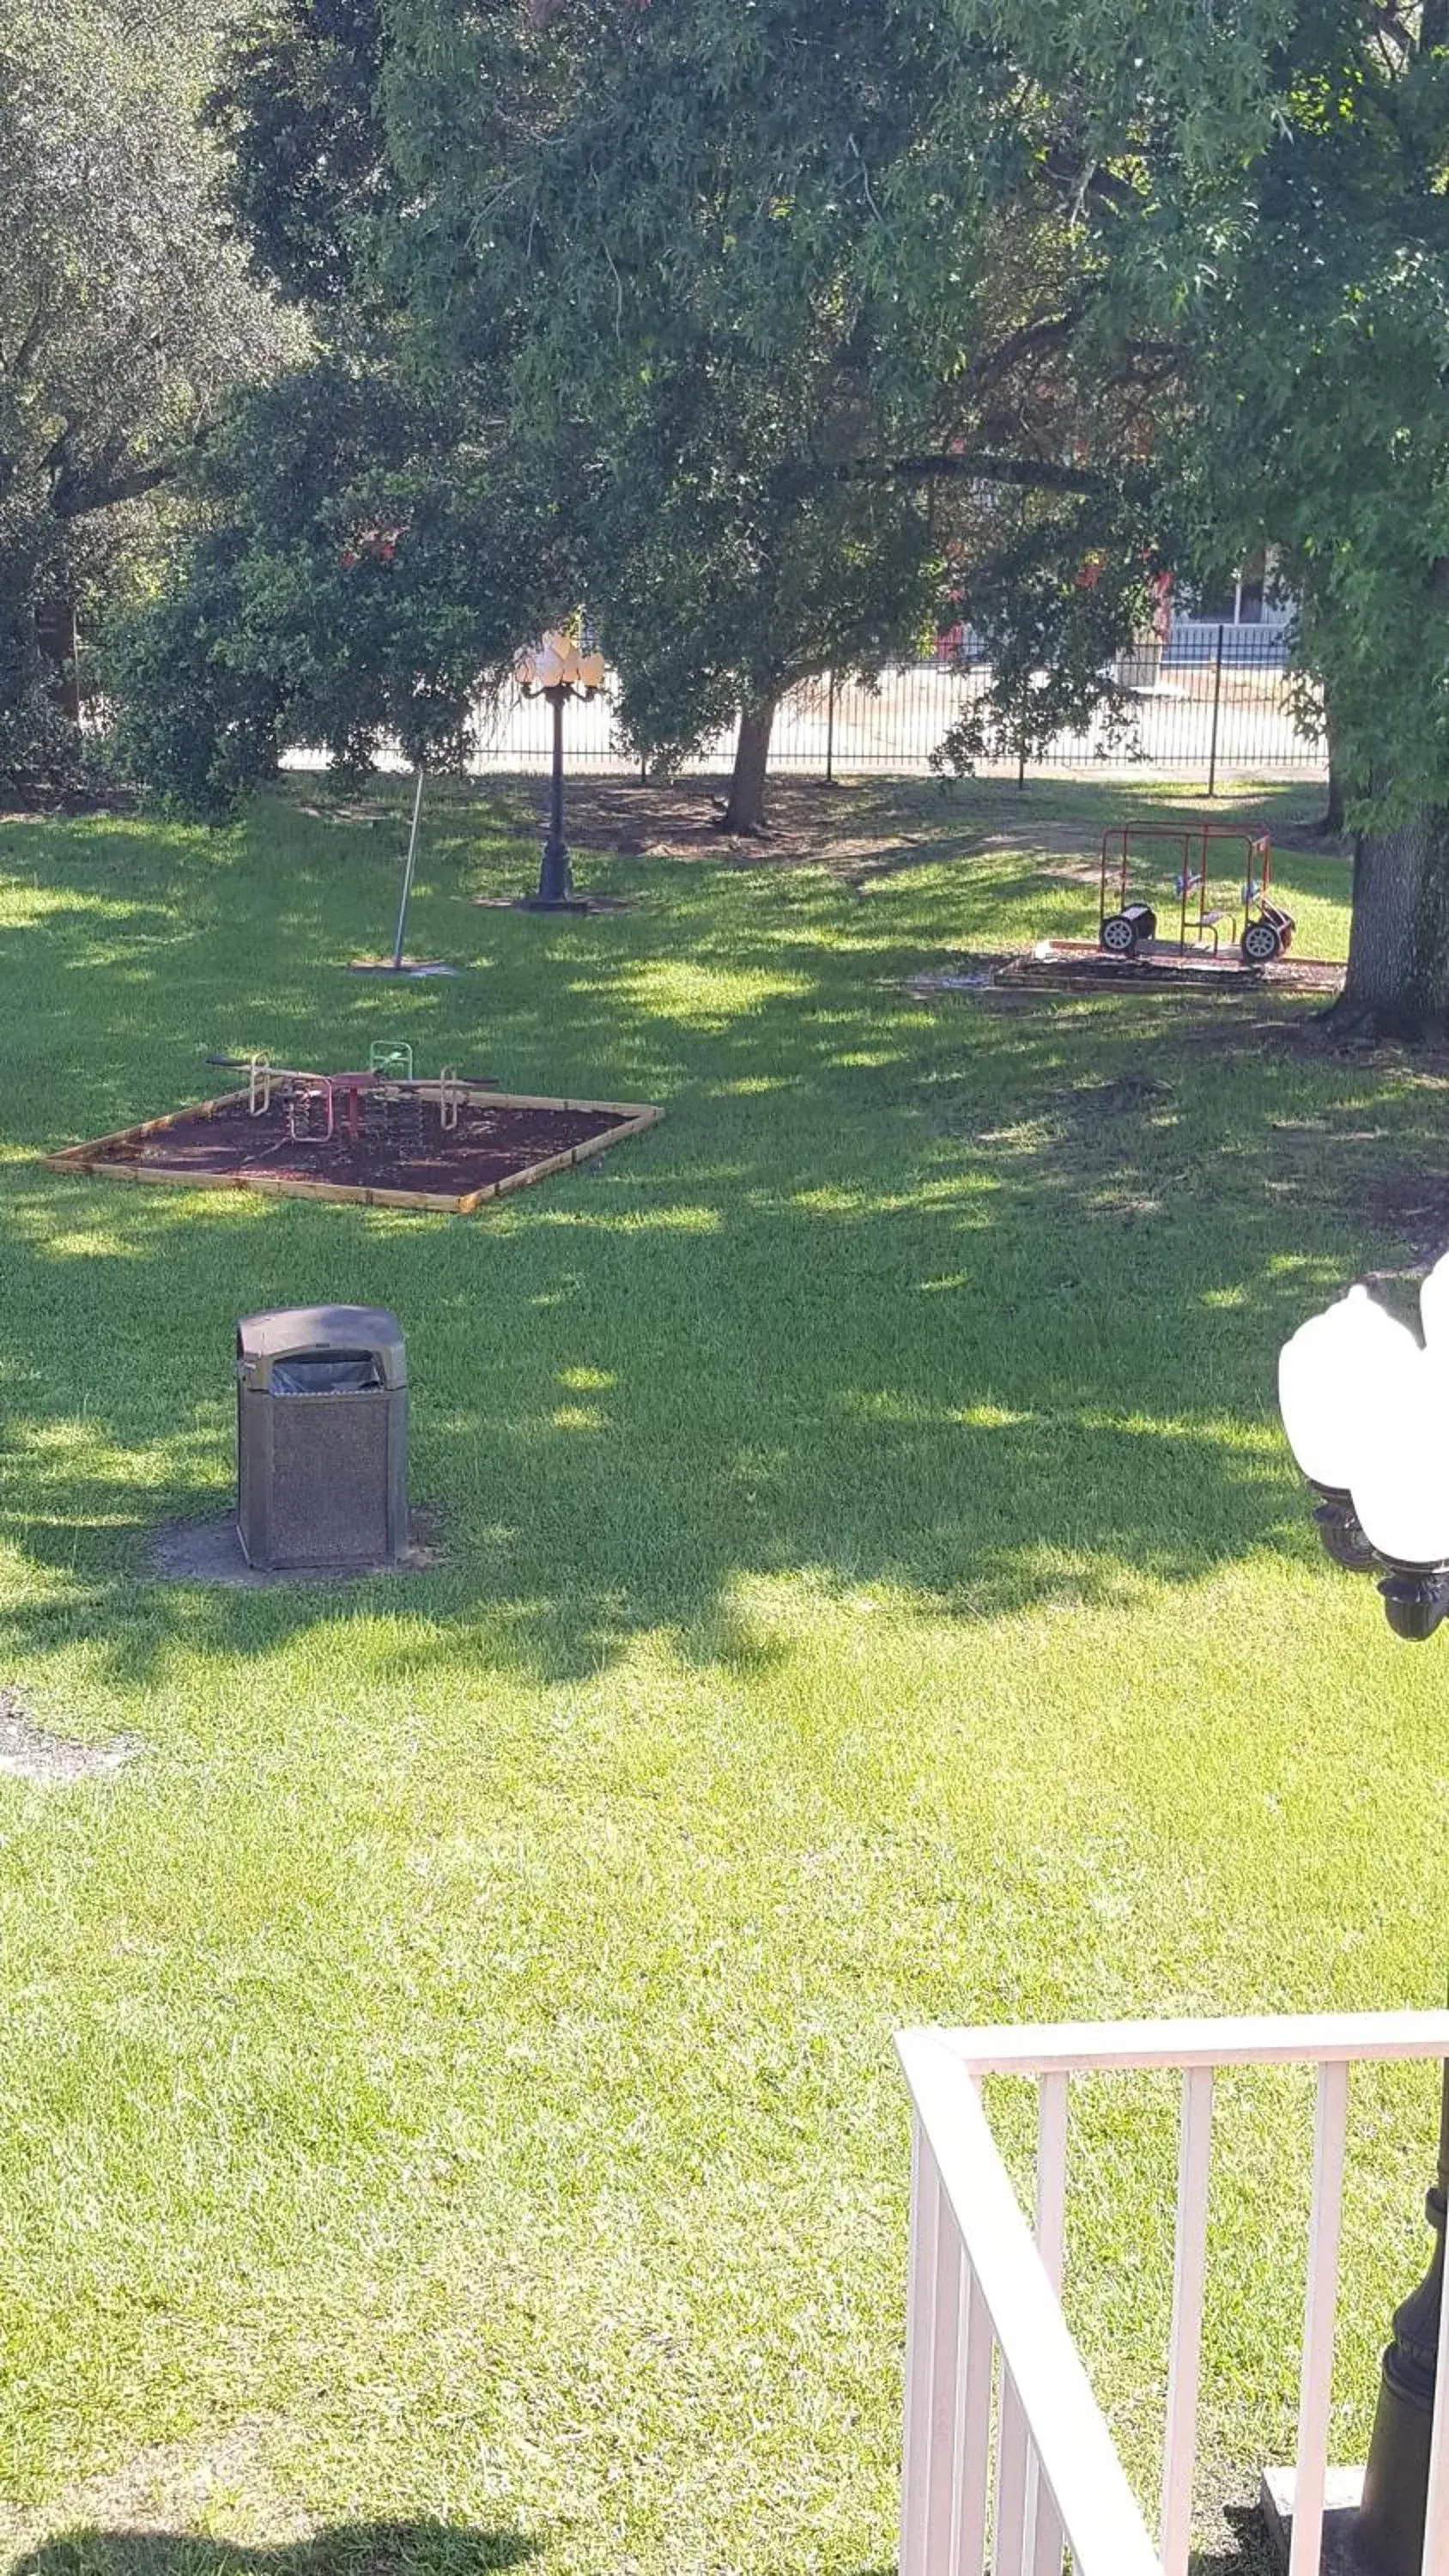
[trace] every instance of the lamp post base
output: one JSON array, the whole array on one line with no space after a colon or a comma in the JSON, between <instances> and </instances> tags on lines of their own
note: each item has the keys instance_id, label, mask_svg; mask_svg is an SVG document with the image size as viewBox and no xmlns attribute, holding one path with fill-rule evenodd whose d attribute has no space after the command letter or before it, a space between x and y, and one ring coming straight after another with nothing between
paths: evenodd
<instances>
[{"instance_id":1,"label":"lamp post base","mask_svg":"<svg viewBox=\"0 0 1449 2576\"><path fill-rule=\"evenodd\" d=\"M577 900L571 867L571 854L566 844L551 838L543 844L541 869L537 893L529 902L530 909L557 908L573 905Z\"/></svg>"},{"instance_id":2,"label":"lamp post base","mask_svg":"<svg viewBox=\"0 0 1449 2576\"><path fill-rule=\"evenodd\" d=\"M1363 2576L1418 2576L1423 2556L1432 2423L1432 2403L1422 2404L1397 2387L1387 2370L1381 2382L1361 2510L1357 2518L1356 2543L1358 2567Z\"/></svg>"},{"instance_id":3,"label":"lamp post base","mask_svg":"<svg viewBox=\"0 0 1449 2576\"><path fill-rule=\"evenodd\" d=\"M1329 2468L1326 2475L1321 2566L1322 2576L1364 2576L1355 2543L1364 2476L1363 2468ZM1263 2471L1259 2491L1259 2506L1274 2559L1286 2570L1290 2555L1296 2473L1293 2467L1272 2465Z\"/></svg>"}]
</instances>

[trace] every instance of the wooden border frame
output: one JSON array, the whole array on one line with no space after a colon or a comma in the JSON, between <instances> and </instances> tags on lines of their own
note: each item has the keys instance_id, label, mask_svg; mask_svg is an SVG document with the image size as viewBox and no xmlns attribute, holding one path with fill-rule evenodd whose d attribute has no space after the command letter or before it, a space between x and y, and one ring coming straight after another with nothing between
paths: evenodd
<instances>
[{"instance_id":1,"label":"wooden border frame","mask_svg":"<svg viewBox=\"0 0 1449 2576\"><path fill-rule=\"evenodd\" d=\"M480 1187L457 1194L329 1182L248 1170L234 1174L203 1173L102 1160L106 1148L140 1142L188 1120L211 1117L248 1099L244 1091L231 1092L43 1156L45 1168L134 1183L229 1190L466 1215L486 1203L595 1156L663 1121L665 1111L657 1105L504 1093L488 1086L459 1084L466 1105L606 1114L616 1122L603 1132ZM416 1086L424 1097L438 1092L436 1083Z\"/></svg>"}]
</instances>

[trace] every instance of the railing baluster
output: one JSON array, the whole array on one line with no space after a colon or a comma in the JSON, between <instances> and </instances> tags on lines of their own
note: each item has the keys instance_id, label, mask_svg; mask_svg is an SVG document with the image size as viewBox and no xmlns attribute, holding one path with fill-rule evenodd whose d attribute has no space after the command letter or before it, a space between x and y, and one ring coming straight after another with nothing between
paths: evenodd
<instances>
[{"instance_id":1,"label":"railing baluster","mask_svg":"<svg viewBox=\"0 0 1449 2576\"><path fill-rule=\"evenodd\" d=\"M929 2426L925 2481L926 2501L922 2556L923 2576L949 2576L953 2536L963 2262L960 2235L938 2186L928 2365L931 2386L925 2410Z\"/></svg>"},{"instance_id":2,"label":"railing baluster","mask_svg":"<svg viewBox=\"0 0 1449 2576\"><path fill-rule=\"evenodd\" d=\"M902 2033L897 2041L921 2125L914 2145L902 2576L984 2576L989 2551L992 2576L1061 2576L1067 2550L1078 2576L1187 2576L1196 2457L1215 2076L1219 2066L1314 2064L1318 2088L1290 2576L1319 2576L1332 2391L1350 2064L1449 2057L1449 2013L1399 2013ZM1069 2077L1080 2070L1171 2065L1183 2074L1172 2322L1160 2549L1152 2547L1062 2314ZM986 2073L1034 2074L1040 2080L1035 2244L983 2112L979 2088ZM1449 2576L1449 2297L1442 2305L1422 2576Z\"/></svg>"},{"instance_id":3,"label":"railing baluster","mask_svg":"<svg viewBox=\"0 0 1449 2576\"><path fill-rule=\"evenodd\" d=\"M1053 2288L1060 2298L1062 2288L1065 2238L1069 2089L1070 2077L1063 2073L1051 2073L1040 2078L1038 2105L1036 2241Z\"/></svg>"},{"instance_id":4,"label":"railing baluster","mask_svg":"<svg viewBox=\"0 0 1449 2576\"><path fill-rule=\"evenodd\" d=\"M1214 2069L1209 2064L1186 2071L1182 2090L1173 2307L1164 2455L1160 2556L1164 2576L1185 2576L1189 2556L1203 2313Z\"/></svg>"},{"instance_id":5,"label":"railing baluster","mask_svg":"<svg viewBox=\"0 0 1449 2576\"><path fill-rule=\"evenodd\" d=\"M1328 2447L1349 2075L1347 2062L1319 2066L1308 2269L1289 2576L1317 2576L1320 2561Z\"/></svg>"},{"instance_id":6,"label":"railing baluster","mask_svg":"<svg viewBox=\"0 0 1449 2576\"><path fill-rule=\"evenodd\" d=\"M924 2576L930 2430L930 2357L934 2338L932 2310L936 2243L940 2223L941 2193L936 2164L918 2117L913 2121L905 2367L904 2431L901 2512L900 2576Z\"/></svg>"},{"instance_id":7,"label":"railing baluster","mask_svg":"<svg viewBox=\"0 0 1449 2576\"><path fill-rule=\"evenodd\" d=\"M951 2576L957 2509L957 2463L962 2405L960 2374L965 2347L964 2260L960 2234L942 2196L938 2169L927 2140L918 2128L913 2147L911 2247L907 2310L906 2417L902 2498L901 2576Z\"/></svg>"},{"instance_id":8,"label":"railing baluster","mask_svg":"<svg viewBox=\"0 0 1449 2576\"><path fill-rule=\"evenodd\" d=\"M953 2576L983 2576L989 2487L994 2355L994 2338L986 2303L968 2261L962 2261L960 2306L962 2369L959 2387L953 2479L956 2501L956 2520L951 2546Z\"/></svg>"},{"instance_id":9,"label":"railing baluster","mask_svg":"<svg viewBox=\"0 0 1449 2576\"><path fill-rule=\"evenodd\" d=\"M1024 2412L1003 2356L998 2451L993 2576L1023 2576L1026 2535L1028 2436Z\"/></svg>"},{"instance_id":10,"label":"railing baluster","mask_svg":"<svg viewBox=\"0 0 1449 2576\"><path fill-rule=\"evenodd\" d=\"M1038 2094L1036 2241L1052 2288L1060 2299L1064 2271L1069 2095L1069 2076L1054 2072L1040 2078ZM1031 2576L1061 2576L1065 2540L1060 2517L1039 2463L1033 2453L1028 2499L1027 2530L1029 2536Z\"/></svg>"}]
</instances>

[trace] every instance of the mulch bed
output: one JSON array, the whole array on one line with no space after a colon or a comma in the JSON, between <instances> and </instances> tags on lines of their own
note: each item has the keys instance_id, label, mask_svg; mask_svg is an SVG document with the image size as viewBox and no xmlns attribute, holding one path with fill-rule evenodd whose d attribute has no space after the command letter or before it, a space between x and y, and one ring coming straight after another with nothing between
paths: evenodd
<instances>
[{"instance_id":1,"label":"mulch bed","mask_svg":"<svg viewBox=\"0 0 1449 2576\"><path fill-rule=\"evenodd\" d=\"M1068 988L1090 985L1099 988L1156 986L1161 989L1185 982L1195 988L1252 990L1264 988L1335 995L1342 987L1345 968L1339 963L1289 955L1262 966L1246 964L1225 950L1215 955L1169 950L1149 956L1115 957L1091 943L1056 941L1047 957L1028 952L1010 958L997 968L995 981Z\"/></svg>"},{"instance_id":2,"label":"mulch bed","mask_svg":"<svg viewBox=\"0 0 1449 2576\"><path fill-rule=\"evenodd\" d=\"M591 1157L660 1120L663 1112L649 1105L526 1099L463 1086L456 1128L443 1129L436 1092L408 1096L395 1088L380 1108L381 1093L368 1105L363 1133L306 1141L291 1136L287 1106L279 1083L268 1108L252 1116L245 1093L233 1094L48 1157L51 1168L137 1181L251 1189L281 1195L304 1195L468 1213L481 1202Z\"/></svg>"}]
</instances>

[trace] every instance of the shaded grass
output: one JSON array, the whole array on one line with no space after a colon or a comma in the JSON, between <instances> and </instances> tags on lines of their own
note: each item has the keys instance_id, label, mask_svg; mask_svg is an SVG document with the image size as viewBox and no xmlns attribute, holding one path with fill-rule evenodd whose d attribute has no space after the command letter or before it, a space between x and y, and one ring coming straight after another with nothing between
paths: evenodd
<instances>
[{"instance_id":1,"label":"shaded grass","mask_svg":"<svg viewBox=\"0 0 1449 2576\"><path fill-rule=\"evenodd\" d=\"M589 859L580 871L640 909L555 922L470 905L528 878L522 789L436 801L416 945L468 963L460 980L387 995L340 970L387 931L398 835L333 826L276 797L215 838L131 821L0 828L0 1059L4 1080L0 1669L42 1719L155 1747L116 1784L44 1793L0 1781L6 2084L0 2122L0 2462L16 2553L72 2528L115 2576L138 2508L259 2564L313 2530L427 2566L527 2545L553 2570L874 2569L892 2560L906 2127L888 2036L899 2020L1426 2002L1441 1990L1447 1799L1436 1663L1390 1641L1374 1594L1323 1564L1271 1413L1275 1350L1304 1310L1362 1267L1405 1262L1369 1214L1375 1169L1441 1155L1442 1092L1430 1070L1324 1057L1303 1004L1162 995L923 1005L900 988L923 965L1093 923L1082 862L1123 790L868 791L847 820L882 847L865 872ZM146 1190L40 1173L34 1154L201 1094L208 1051L351 1063L391 1033L517 1089L661 1100L668 1123L619 1154L471 1222ZM446 1562L408 1582L228 1595L159 1585L147 1570L157 1524L226 1500L234 1317L325 1297L391 1304L409 1335L415 1496L442 1509ZM1289 2439L1310 2133L1306 2093L1264 2079L1225 2088L1214 2201L1204 2511ZM1161 2394L1174 2107L1160 2088L1090 2087L1075 2148L1070 2304L1133 2468L1150 2492ZM1433 2084L1411 2069L1358 2086L1336 2452L1361 2452L1388 2307L1418 2268ZM1281 869L1309 949L1343 953L1346 867L1292 852ZM1028 2106L1001 2087L1005 2133L1024 2160Z\"/></svg>"}]
</instances>

